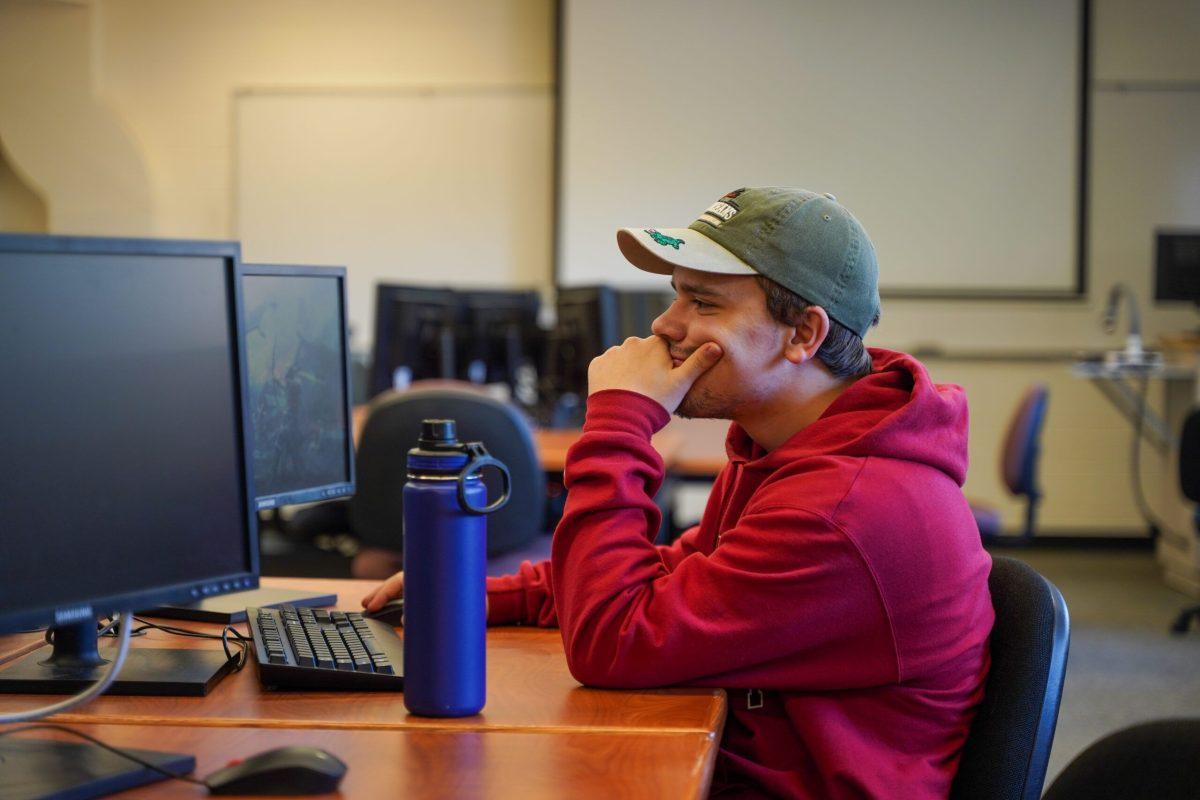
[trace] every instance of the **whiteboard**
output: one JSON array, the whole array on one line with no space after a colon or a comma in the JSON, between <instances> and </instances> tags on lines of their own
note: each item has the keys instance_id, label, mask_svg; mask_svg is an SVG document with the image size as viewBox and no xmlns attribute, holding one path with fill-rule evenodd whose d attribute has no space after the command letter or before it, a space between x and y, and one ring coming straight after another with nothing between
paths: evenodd
<instances>
[{"instance_id":1,"label":"whiteboard","mask_svg":"<svg viewBox=\"0 0 1200 800\"><path fill-rule=\"evenodd\" d=\"M235 227L247 262L346 265L349 315L355 350L369 349L373 339L374 289L376 282L467 287L541 287L549 281L552 178L552 94L549 88L249 91L235 98Z\"/></svg>"},{"instance_id":2,"label":"whiteboard","mask_svg":"<svg viewBox=\"0 0 1200 800\"><path fill-rule=\"evenodd\" d=\"M656 280L626 266L614 246L618 226L685 226L723 193L743 186L782 185L833 193L863 222L877 247L883 290L964 293L1070 293L1076 291L1081 19L1079 0L848 0L832 3L803 0L656 0L564 0L561 219L557 267L564 285L609 282L646 285Z\"/></svg>"}]
</instances>

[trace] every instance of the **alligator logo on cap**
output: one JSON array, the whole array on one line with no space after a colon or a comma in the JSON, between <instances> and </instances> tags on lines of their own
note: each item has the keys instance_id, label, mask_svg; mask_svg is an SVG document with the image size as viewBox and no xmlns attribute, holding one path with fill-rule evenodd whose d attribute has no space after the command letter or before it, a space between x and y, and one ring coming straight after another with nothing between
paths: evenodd
<instances>
[{"instance_id":1,"label":"alligator logo on cap","mask_svg":"<svg viewBox=\"0 0 1200 800\"><path fill-rule=\"evenodd\" d=\"M650 236L656 243L662 246L669 246L678 251L681 245L685 244L684 240L671 237L664 234L654 229L644 229L644 232Z\"/></svg>"}]
</instances>

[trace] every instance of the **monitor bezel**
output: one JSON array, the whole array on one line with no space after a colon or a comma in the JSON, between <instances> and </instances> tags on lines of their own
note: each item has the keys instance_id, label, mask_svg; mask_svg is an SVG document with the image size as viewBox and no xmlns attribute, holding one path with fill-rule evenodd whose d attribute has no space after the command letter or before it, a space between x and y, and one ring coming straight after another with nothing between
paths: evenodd
<instances>
[{"instance_id":1,"label":"monitor bezel","mask_svg":"<svg viewBox=\"0 0 1200 800\"><path fill-rule=\"evenodd\" d=\"M51 605L0 613L0 632L27 630L52 625L77 623L87 617L102 618L117 612L135 611L164 605L194 602L202 598L258 587L260 566L257 518L252 501L253 475L246 432L248 423L246 365L243 345L243 315L241 285L238 271L241 259L240 243L233 241L95 237L0 233L0 253L155 256L191 256L223 259L227 302L228 328L235 357L232 361L235 371L233 384L236 394L233 405L239 430L234 432L235 446L239 452L241 505L243 510L247 570L216 575L129 592L118 592L67 605Z\"/></svg>"},{"instance_id":2,"label":"monitor bezel","mask_svg":"<svg viewBox=\"0 0 1200 800\"><path fill-rule=\"evenodd\" d=\"M246 276L335 278L338 287L342 335L343 410L346 427L345 431L347 446L343 454L347 481L259 497L254 494L255 510L268 510L286 505L321 501L353 495L356 490L355 455L352 416L351 364L347 288L347 272L345 267L330 266L275 264L241 262L239 281ZM250 446L249 453L253 459L253 428L248 414L247 419ZM244 354L244 339L240 344Z\"/></svg>"}]
</instances>

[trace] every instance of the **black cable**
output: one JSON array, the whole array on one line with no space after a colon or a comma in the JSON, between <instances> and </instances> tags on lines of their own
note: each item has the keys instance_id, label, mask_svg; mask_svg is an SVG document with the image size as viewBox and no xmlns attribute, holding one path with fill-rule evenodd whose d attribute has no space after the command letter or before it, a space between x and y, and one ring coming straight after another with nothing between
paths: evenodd
<instances>
[{"instance_id":1,"label":"black cable","mask_svg":"<svg viewBox=\"0 0 1200 800\"><path fill-rule=\"evenodd\" d=\"M132 630L132 635L144 635L147 630L157 630L168 634L193 638L220 640L228 660L235 661L233 672L241 671L248 662L249 650L254 640L231 625L224 626L220 634L207 633L155 623L135 616L133 620L140 625ZM107 629L101 631L100 635L112 636L110 624ZM239 652L235 655L231 649L231 644L239 648Z\"/></svg>"},{"instance_id":2,"label":"black cable","mask_svg":"<svg viewBox=\"0 0 1200 800\"><path fill-rule=\"evenodd\" d=\"M39 724L27 725L0 731L0 737L35 730L55 730L79 737L114 754L160 774L166 777L199 785L211 789L205 781L190 777L185 774L177 774L158 766L128 752L104 742L93 736L62 725L41 723Z\"/></svg>"},{"instance_id":3,"label":"black cable","mask_svg":"<svg viewBox=\"0 0 1200 800\"><path fill-rule=\"evenodd\" d=\"M1149 527L1152 541L1156 539L1162 529L1162 524L1153 512L1144 494L1140 464L1141 439L1143 435L1148 396L1149 376L1143 373L1138 394L1139 401L1137 407L1137 424L1135 425L1131 447L1131 478L1133 486L1135 503L1143 519Z\"/></svg>"}]
</instances>

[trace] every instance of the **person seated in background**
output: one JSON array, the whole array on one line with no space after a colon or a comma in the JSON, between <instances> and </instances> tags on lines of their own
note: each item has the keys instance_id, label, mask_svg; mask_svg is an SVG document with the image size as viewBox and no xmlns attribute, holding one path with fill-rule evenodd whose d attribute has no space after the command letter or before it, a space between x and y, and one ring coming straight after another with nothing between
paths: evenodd
<instances>
[{"instance_id":1,"label":"person seated in background","mask_svg":"<svg viewBox=\"0 0 1200 800\"><path fill-rule=\"evenodd\" d=\"M713 796L946 798L984 686L993 613L987 583L990 566L962 489L967 466L967 403L960 387L935 384L911 355L864 347L863 336L879 317L876 253L862 225L831 196L794 189L754 188L729 192L686 229L621 229L617 236L621 251L637 268L671 276L677 299L653 324L650 338L630 338L590 362L586 423L565 464L567 503L547 562L522 564L518 574L488 579L489 623L559 626L571 674L587 686L624 688L698 686L726 688L730 706L712 786ZM663 478L663 464L649 439L672 415L729 419L728 463L717 479L700 522L668 546L651 544L660 520L653 498ZM402 593L403 574L394 575L363 600L370 611Z\"/></svg>"}]
</instances>

